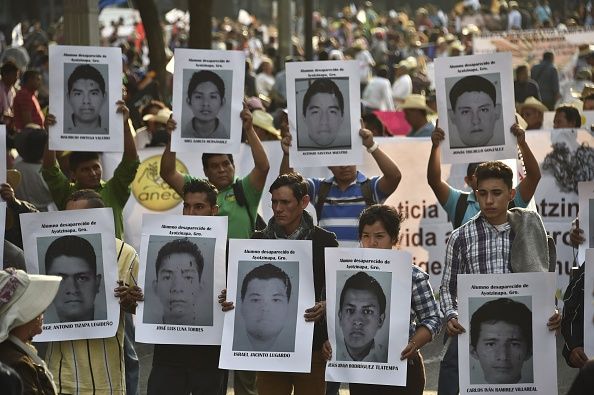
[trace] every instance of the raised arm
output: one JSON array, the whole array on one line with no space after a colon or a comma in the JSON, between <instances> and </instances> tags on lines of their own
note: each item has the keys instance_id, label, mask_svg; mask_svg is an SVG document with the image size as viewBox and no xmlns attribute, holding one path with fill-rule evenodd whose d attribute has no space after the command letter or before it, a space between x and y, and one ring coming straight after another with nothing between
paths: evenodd
<instances>
[{"instance_id":1,"label":"raised arm","mask_svg":"<svg viewBox=\"0 0 594 395\"><path fill-rule=\"evenodd\" d=\"M246 104L244 102L244 107L241 113L241 117L244 129L246 133L247 140L251 150L254 163L254 167L249 174L249 179L252 186L259 191L263 190L264 186L270 166L266 153L262 144L253 127L252 119L252 115Z\"/></svg>"},{"instance_id":2,"label":"raised arm","mask_svg":"<svg viewBox=\"0 0 594 395\"><path fill-rule=\"evenodd\" d=\"M369 130L364 128L362 122L359 134L361 136L363 145L370 151L372 156L376 162L382 173L382 175L378 182L378 187L384 194L389 195L393 193L401 181L402 175L397 165L378 145L373 138L373 133Z\"/></svg>"},{"instance_id":3,"label":"raised arm","mask_svg":"<svg viewBox=\"0 0 594 395\"><path fill-rule=\"evenodd\" d=\"M282 151L283 151L283 155L280 166L279 175L285 174L293 172L293 168L290 167L289 162L289 148L291 145L292 140L292 136L288 131L282 138L280 142Z\"/></svg>"},{"instance_id":4,"label":"raised arm","mask_svg":"<svg viewBox=\"0 0 594 395\"><path fill-rule=\"evenodd\" d=\"M117 104L117 112L123 114L124 130L124 150L123 154L122 159L131 161L136 160L138 156L136 147L129 124L129 110L125 104L124 100L118 100L116 104Z\"/></svg>"},{"instance_id":5,"label":"raised arm","mask_svg":"<svg viewBox=\"0 0 594 395\"><path fill-rule=\"evenodd\" d=\"M56 162L56 155L55 151L49 150L49 138L45 145L42 162L42 168L47 169L53 167ZM44 127L49 133L49 127L55 125L56 119L54 115L49 112L45 118L45 123Z\"/></svg>"},{"instance_id":6,"label":"raised arm","mask_svg":"<svg viewBox=\"0 0 594 395\"><path fill-rule=\"evenodd\" d=\"M511 126L511 131L516 137L518 146L522 155L523 160L526 172L526 176L518 185L516 189L524 202L529 202L532 198L538 185L541 175L539 165L528 145L525 138L525 131L517 123Z\"/></svg>"},{"instance_id":7,"label":"raised arm","mask_svg":"<svg viewBox=\"0 0 594 395\"><path fill-rule=\"evenodd\" d=\"M160 170L160 175L163 180L181 196L183 195L184 177L181 173L176 170L176 154L171 151L171 135L177 124L171 117L166 123L166 128L170 135L170 138L161 157Z\"/></svg>"},{"instance_id":8,"label":"raised arm","mask_svg":"<svg viewBox=\"0 0 594 395\"><path fill-rule=\"evenodd\" d=\"M427 180L429 185L433 191L439 202L442 206L446 204L449 196L449 186L441 177L441 158L440 145L446 136L444 132L437 124L431 136L432 144L427 170Z\"/></svg>"}]
</instances>

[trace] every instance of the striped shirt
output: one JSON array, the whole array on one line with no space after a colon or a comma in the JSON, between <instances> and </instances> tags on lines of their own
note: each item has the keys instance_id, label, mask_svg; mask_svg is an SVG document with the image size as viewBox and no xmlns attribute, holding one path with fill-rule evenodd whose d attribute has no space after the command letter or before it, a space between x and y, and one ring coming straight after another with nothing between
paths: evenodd
<instances>
[{"instance_id":1,"label":"striped shirt","mask_svg":"<svg viewBox=\"0 0 594 395\"><path fill-rule=\"evenodd\" d=\"M122 395L126 393L124 358L124 315L120 312L120 319L115 337L99 339L86 339L70 341L50 342L46 354L46 360L60 394L85 395L97 394L108 395L115 394ZM118 260L118 278L128 284L134 284L138 274L138 258L135 250L125 243ZM116 238L116 247L119 254L123 243ZM106 285L107 292L116 286Z\"/></svg>"},{"instance_id":2,"label":"striped shirt","mask_svg":"<svg viewBox=\"0 0 594 395\"><path fill-rule=\"evenodd\" d=\"M429 282L429 275L417 266L413 264L412 277L412 285L409 334L409 339L413 336L418 327L425 326L430 332L433 338L438 334L441 328L441 318L440 311L434 296L432 288Z\"/></svg>"},{"instance_id":3,"label":"striped shirt","mask_svg":"<svg viewBox=\"0 0 594 395\"><path fill-rule=\"evenodd\" d=\"M308 178L309 194L312 201L316 206L321 183L323 182L332 183L323 205L320 218L318 218L318 225L327 230L335 233L340 246L345 247L354 247L358 246L358 219L361 212L367 207L362 191L361 184L368 178L360 172L357 172L356 179L349 185L345 191L341 191L333 176L325 179L319 178ZM384 203L388 196L379 190L378 183L380 176L376 176L369 179L373 200L377 203Z\"/></svg>"},{"instance_id":4,"label":"striped shirt","mask_svg":"<svg viewBox=\"0 0 594 395\"><path fill-rule=\"evenodd\" d=\"M492 274L511 273L510 253L514 235L508 222L496 227L488 223L480 213L466 223L453 231L447 243L445 265L440 290L440 303L442 311L447 320L457 315L457 274Z\"/></svg>"}]
</instances>

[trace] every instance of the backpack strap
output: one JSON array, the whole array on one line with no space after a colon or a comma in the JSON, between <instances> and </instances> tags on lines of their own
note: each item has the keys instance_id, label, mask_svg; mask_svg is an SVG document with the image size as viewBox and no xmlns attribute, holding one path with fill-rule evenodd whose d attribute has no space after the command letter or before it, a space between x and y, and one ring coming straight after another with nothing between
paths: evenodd
<instances>
[{"instance_id":1,"label":"backpack strap","mask_svg":"<svg viewBox=\"0 0 594 395\"><path fill-rule=\"evenodd\" d=\"M322 209L328 195L330 189L332 185L330 182L322 181L320 184L319 190L317 195L317 199L315 205L315 209L318 223L319 223L321 216Z\"/></svg>"},{"instance_id":2,"label":"backpack strap","mask_svg":"<svg viewBox=\"0 0 594 395\"><path fill-rule=\"evenodd\" d=\"M465 213L468 206L468 201L469 193L461 193L461 194L457 202L455 210L455 214L453 224L455 230L462 225L462 221Z\"/></svg>"},{"instance_id":3,"label":"backpack strap","mask_svg":"<svg viewBox=\"0 0 594 395\"><path fill-rule=\"evenodd\" d=\"M236 202L241 207L245 207L247 213L249 218L251 232L254 232L255 228L255 222L252 214L249 209L242 184L240 178L233 183L233 190Z\"/></svg>"},{"instance_id":4,"label":"backpack strap","mask_svg":"<svg viewBox=\"0 0 594 395\"><path fill-rule=\"evenodd\" d=\"M361 184L361 189L363 197L365 201L366 206L370 206L375 204L377 203L374 198L373 195L371 184L371 180L367 178Z\"/></svg>"}]
</instances>

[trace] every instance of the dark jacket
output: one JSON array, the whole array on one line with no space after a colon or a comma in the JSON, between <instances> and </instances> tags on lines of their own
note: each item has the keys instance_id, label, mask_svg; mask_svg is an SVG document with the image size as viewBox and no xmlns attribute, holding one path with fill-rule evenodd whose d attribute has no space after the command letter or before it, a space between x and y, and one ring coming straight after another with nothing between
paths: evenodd
<instances>
[{"instance_id":1,"label":"dark jacket","mask_svg":"<svg viewBox=\"0 0 594 395\"><path fill-rule=\"evenodd\" d=\"M584 347L584 308L583 304L584 300L584 271L585 263L577 269L572 271L571 278L564 294L564 303L561 327L561 333L565 341L562 351L563 356L570 367L577 367L572 365L569 358L571 352L575 347Z\"/></svg>"},{"instance_id":2,"label":"dark jacket","mask_svg":"<svg viewBox=\"0 0 594 395\"><path fill-rule=\"evenodd\" d=\"M19 375L22 381L24 390L23 395L53 395L55 394L50 377L47 376L43 367L35 364L32 358L11 341L7 339L0 344L0 361L14 369Z\"/></svg>"},{"instance_id":3,"label":"dark jacket","mask_svg":"<svg viewBox=\"0 0 594 395\"><path fill-rule=\"evenodd\" d=\"M323 294L325 287L325 253L324 251L326 247L338 247L338 243L335 234L316 226L310 236L312 241L313 272L315 295L316 302L325 300L325 295ZM312 349L315 351L321 349L324 342L328 339L326 323L325 318L315 323ZM252 235L252 239L265 239L264 235L261 231L257 231Z\"/></svg>"}]
</instances>

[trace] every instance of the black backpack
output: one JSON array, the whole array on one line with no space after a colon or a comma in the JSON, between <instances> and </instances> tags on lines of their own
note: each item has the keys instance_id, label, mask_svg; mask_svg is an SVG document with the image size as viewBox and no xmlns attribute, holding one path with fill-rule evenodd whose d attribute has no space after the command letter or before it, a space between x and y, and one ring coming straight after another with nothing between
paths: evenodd
<instances>
[{"instance_id":1,"label":"black backpack","mask_svg":"<svg viewBox=\"0 0 594 395\"><path fill-rule=\"evenodd\" d=\"M256 217L255 222L251 212L248 207L246 199L245 194L241 180L237 179L233 184L233 188L234 194L237 204L241 207L245 207L247 213L250 221L251 230L252 234L255 230L263 230L267 225L265 221L260 214L256 213Z\"/></svg>"},{"instance_id":2,"label":"black backpack","mask_svg":"<svg viewBox=\"0 0 594 395\"><path fill-rule=\"evenodd\" d=\"M319 223L321 217L321 213L328 194L332 184L332 182L322 181L319 188L317 200L315 204L315 209L317 217L318 223ZM367 207L377 203L373 198L370 180L367 179L361 183L361 187L363 198Z\"/></svg>"}]
</instances>

